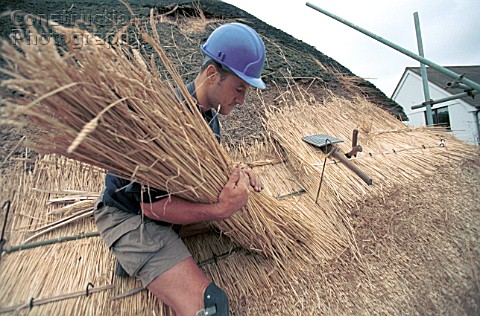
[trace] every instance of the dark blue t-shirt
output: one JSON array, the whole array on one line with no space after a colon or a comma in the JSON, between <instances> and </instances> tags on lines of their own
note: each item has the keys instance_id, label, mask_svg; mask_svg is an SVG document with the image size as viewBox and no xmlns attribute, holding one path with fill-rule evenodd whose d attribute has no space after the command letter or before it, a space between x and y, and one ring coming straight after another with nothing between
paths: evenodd
<instances>
[{"instance_id":1,"label":"dark blue t-shirt","mask_svg":"<svg viewBox=\"0 0 480 316\"><path fill-rule=\"evenodd\" d=\"M141 213L140 202L149 203L157 201L169 195L164 191L152 188L149 189L145 188L142 195L142 186L138 183L132 182L129 180L118 176L110 172L106 174L105 185L106 186L103 198L103 202L108 206L115 207L127 212L137 213ZM215 110L212 109L205 112L201 112L203 117L208 124L218 141L220 142L220 126L217 114ZM187 90L196 101L197 99L194 82L192 81L186 85ZM184 97L177 88L176 92L178 96L185 104L188 107ZM197 102L197 106L200 108Z\"/></svg>"}]
</instances>

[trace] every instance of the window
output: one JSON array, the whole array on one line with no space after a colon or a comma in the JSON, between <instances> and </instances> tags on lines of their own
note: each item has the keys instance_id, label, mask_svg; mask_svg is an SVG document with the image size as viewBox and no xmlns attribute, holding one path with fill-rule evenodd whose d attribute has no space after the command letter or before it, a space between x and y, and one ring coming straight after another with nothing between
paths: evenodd
<instances>
[{"instance_id":1,"label":"window","mask_svg":"<svg viewBox=\"0 0 480 316\"><path fill-rule=\"evenodd\" d=\"M434 125L443 127L450 131L450 124L448 108L449 107L442 107L440 108L432 109L433 123ZM425 115L425 122L427 121L426 114L424 111Z\"/></svg>"}]
</instances>

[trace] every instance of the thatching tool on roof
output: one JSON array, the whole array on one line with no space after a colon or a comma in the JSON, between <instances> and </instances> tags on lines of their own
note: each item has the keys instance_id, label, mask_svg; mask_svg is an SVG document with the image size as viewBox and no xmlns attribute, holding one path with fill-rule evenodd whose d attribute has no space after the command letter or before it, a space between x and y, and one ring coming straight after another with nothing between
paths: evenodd
<instances>
[{"instance_id":1,"label":"thatching tool on roof","mask_svg":"<svg viewBox=\"0 0 480 316\"><path fill-rule=\"evenodd\" d=\"M352 140L352 150L344 155L348 158L355 157L358 152L362 152L362 147L357 144L358 140L358 129L354 129L353 131Z\"/></svg>"},{"instance_id":2,"label":"thatching tool on roof","mask_svg":"<svg viewBox=\"0 0 480 316\"><path fill-rule=\"evenodd\" d=\"M348 160L348 159L340 150L335 144L338 143L343 142L343 140L338 138L333 137L323 134L316 134L308 136L302 137L302 140L308 143L321 149L324 153L337 160L341 162L348 168L360 177L363 181L369 185L373 184L373 180L361 170L354 164Z\"/></svg>"}]
</instances>

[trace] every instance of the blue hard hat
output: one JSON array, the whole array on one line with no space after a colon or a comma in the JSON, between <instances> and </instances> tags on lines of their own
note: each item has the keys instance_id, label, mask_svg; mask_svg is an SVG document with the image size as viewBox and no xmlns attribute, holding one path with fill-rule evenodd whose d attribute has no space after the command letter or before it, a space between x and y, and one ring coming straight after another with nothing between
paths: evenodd
<instances>
[{"instance_id":1,"label":"blue hard hat","mask_svg":"<svg viewBox=\"0 0 480 316\"><path fill-rule=\"evenodd\" d=\"M261 76L265 61L265 47L263 42L259 35L250 27L241 23L229 23L221 26L213 31L205 43L201 46L201 50L209 57L226 68L251 85L261 89L265 89L265 83L262 81Z\"/></svg>"}]
</instances>

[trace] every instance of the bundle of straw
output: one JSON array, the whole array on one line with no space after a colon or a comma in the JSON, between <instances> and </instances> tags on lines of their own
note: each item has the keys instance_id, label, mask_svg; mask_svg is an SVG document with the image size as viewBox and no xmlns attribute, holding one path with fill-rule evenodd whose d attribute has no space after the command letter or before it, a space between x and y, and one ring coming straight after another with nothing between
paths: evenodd
<instances>
[{"instance_id":1,"label":"bundle of straw","mask_svg":"<svg viewBox=\"0 0 480 316\"><path fill-rule=\"evenodd\" d=\"M46 45L33 45L26 39L16 42L16 47L4 39L1 43L0 52L7 65L1 70L12 78L4 81L2 85L18 93L14 95L3 92L3 97L11 118L28 124L32 123L44 132L31 133L32 147L42 153L56 153L106 169L111 170L145 186L158 188L191 201L206 203L215 203L233 168L234 164L216 140L181 80L179 75L163 52L152 15L150 19L151 33L140 29L140 35L155 51L162 65L157 65L155 55L147 62L132 47L125 45L112 46L87 32L76 28L66 28L50 21L50 27L67 38L76 38L75 44L69 40L63 49L51 38L45 41ZM309 255L308 251L302 252L297 247L309 241L311 228L308 223L298 221L295 209L287 208L265 194L252 193L245 209L227 220L213 224L245 248L257 250L276 259ZM178 86L188 103L190 110L176 98L174 86ZM42 37L34 28L29 28L30 37ZM79 38L83 41L82 47L78 48ZM158 68L165 69L161 74Z\"/></svg>"}]
</instances>

